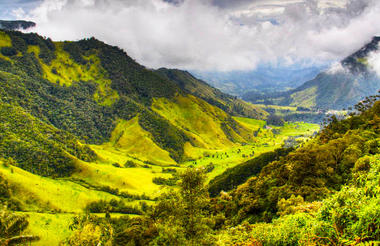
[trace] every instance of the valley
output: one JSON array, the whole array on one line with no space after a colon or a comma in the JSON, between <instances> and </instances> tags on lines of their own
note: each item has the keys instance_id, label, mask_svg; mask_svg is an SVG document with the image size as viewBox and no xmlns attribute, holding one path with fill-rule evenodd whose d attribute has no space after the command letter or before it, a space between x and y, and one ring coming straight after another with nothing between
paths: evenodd
<instances>
[{"instance_id":1,"label":"valley","mask_svg":"<svg viewBox=\"0 0 380 246\"><path fill-rule=\"evenodd\" d=\"M267 95L248 95L248 102L213 87L186 71L165 68L155 69L147 68L137 62L119 47L109 45L93 37L75 41L54 41L34 33L0 30L0 205L0 244L10 245L11 240L32 245L108 245L304 245L354 245L379 239L379 195L380 95L363 92L347 99L348 91L367 86L374 93L379 83L364 76L368 84L356 84L351 77L341 81L339 76L323 74L293 91ZM347 111L340 107L363 97L369 96ZM343 90L326 80L340 80ZM362 54L354 54L354 64ZM329 93L320 92L328 86Z\"/></svg>"},{"instance_id":2,"label":"valley","mask_svg":"<svg viewBox=\"0 0 380 246\"><path fill-rule=\"evenodd\" d=\"M314 124L300 123L286 123L283 127L267 126L272 129L265 129L266 122L262 120L255 120L247 118L237 117L236 120L253 132L258 132L257 136L250 142L243 145L238 144L216 149L190 147L188 151L192 152L188 155L197 158L181 163L177 163L172 160L164 161L168 154L161 156L164 151L155 146L150 140L149 134L138 135L140 127L132 124L137 124L135 118L125 124L118 124L114 131L123 131L123 135L118 141L118 146L111 138L111 142L100 145L91 145L90 148L95 151L100 160L93 162L86 162L76 159L76 171L69 177L54 179L31 174L15 166L5 166L0 163L0 175L7 180L13 192L13 196L23 203L23 210L20 214L29 216L30 225L28 233L40 236L41 240L32 245L42 245L55 244L67 238L70 234L68 227L74 217L86 210L86 206L90 203L102 200L107 201L114 199L122 201L128 206L141 210L141 201L150 206L154 204L156 198L169 189L177 189L176 186L158 185L153 182L154 178L171 179L175 173L183 171L187 167L206 167L211 164L212 168L207 171L207 179L210 180L224 172L225 170L261 154L281 147L285 140L289 137L296 137L302 142L308 139L314 132L319 131L319 126ZM120 142L127 141L133 141L133 150L123 148ZM149 151L148 159L141 159L132 153L141 153ZM134 214L110 213L112 217L131 216ZM273 134L273 128L279 133ZM155 164L148 161L155 160ZM171 169L169 173L164 169ZM154 151L155 147L159 151Z\"/></svg>"}]
</instances>

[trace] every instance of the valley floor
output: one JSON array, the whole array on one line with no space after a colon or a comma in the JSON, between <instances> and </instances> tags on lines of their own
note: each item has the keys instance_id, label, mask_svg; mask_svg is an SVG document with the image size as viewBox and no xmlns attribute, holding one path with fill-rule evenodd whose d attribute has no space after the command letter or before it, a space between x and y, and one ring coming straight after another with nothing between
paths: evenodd
<instances>
[{"instance_id":1,"label":"valley floor","mask_svg":"<svg viewBox=\"0 0 380 246\"><path fill-rule=\"evenodd\" d=\"M302 142L319 130L319 125L304 123L286 123L283 127L267 126L265 121L236 117L235 119L254 132L255 137L253 141L244 145L237 145L230 148L209 150L193 148L191 151L197 152L201 158L170 166L162 166L145 161L124 153L119 149L104 145L96 145L90 146L101 159L95 163L89 163L81 161L77 161L78 171L68 178L51 179L35 175L13 166L7 167L0 165L0 173L6 178L13 188L15 197L22 198L21 202L25 211L20 213L29 215L30 224L28 233L40 236L41 240L32 245L56 245L70 234L69 226L73 217L83 212L89 203L102 200L107 201L115 200L122 201L129 207L141 208L141 202L152 206L156 197L174 186L160 185L154 182L154 178L170 179L178 172L191 166L207 168L209 181L222 173L227 169L266 152L271 151L282 146L285 140L291 139ZM111 213L111 217L127 215L125 214Z\"/></svg>"}]
</instances>

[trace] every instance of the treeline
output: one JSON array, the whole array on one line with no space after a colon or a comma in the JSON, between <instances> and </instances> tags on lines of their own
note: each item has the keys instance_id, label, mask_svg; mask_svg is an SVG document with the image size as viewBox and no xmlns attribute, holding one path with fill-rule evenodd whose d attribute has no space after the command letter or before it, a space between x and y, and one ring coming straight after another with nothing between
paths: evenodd
<instances>
[{"instance_id":1,"label":"treeline","mask_svg":"<svg viewBox=\"0 0 380 246\"><path fill-rule=\"evenodd\" d=\"M25 112L22 108L3 103L0 103L0 157L4 158L7 165L15 165L30 172L44 176L50 176L59 177L71 175L75 168L75 164L73 159L67 153L85 161L92 161L97 158L94 152L86 146L79 144L76 137L64 131L55 128L37 119Z\"/></svg>"},{"instance_id":2,"label":"treeline","mask_svg":"<svg viewBox=\"0 0 380 246\"><path fill-rule=\"evenodd\" d=\"M209 182L209 187L208 189L211 196L213 197L218 196L221 191L229 191L246 182L248 178L259 174L263 167L272 162L278 160L282 157L286 156L289 152L293 150L292 148L284 149L281 148L274 151L264 153L252 159L227 170L221 174L217 176Z\"/></svg>"},{"instance_id":3,"label":"treeline","mask_svg":"<svg viewBox=\"0 0 380 246\"><path fill-rule=\"evenodd\" d=\"M141 215L143 212L138 208L139 207L126 205L123 201L114 199L112 199L109 201L102 200L89 203L85 208L85 210L91 213L115 213L130 214Z\"/></svg>"}]
</instances>

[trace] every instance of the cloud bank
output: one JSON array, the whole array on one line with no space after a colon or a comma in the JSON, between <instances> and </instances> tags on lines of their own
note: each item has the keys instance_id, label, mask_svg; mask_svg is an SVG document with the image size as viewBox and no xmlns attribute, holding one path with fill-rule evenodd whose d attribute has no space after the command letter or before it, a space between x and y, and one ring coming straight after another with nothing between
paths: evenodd
<instances>
[{"instance_id":1,"label":"cloud bank","mask_svg":"<svg viewBox=\"0 0 380 246\"><path fill-rule=\"evenodd\" d=\"M33 31L56 40L75 40L93 36L109 44L121 47L132 57L146 66L154 68L167 67L194 70L215 70L219 71L250 70L262 63L279 63L292 64L304 61L322 63L340 60L362 46L374 36L380 34L380 2L375 0L239 0L232 1L220 0L49 0L44 0L39 6L29 11L14 11L16 17L32 20L39 24Z\"/></svg>"}]
</instances>

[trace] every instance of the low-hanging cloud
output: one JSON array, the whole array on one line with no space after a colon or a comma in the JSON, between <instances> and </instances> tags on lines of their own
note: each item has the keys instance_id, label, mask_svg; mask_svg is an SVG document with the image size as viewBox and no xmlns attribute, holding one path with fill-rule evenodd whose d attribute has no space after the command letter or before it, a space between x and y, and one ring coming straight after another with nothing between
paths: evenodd
<instances>
[{"instance_id":1,"label":"low-hanging cloud","mask_svg":"<svg viewBox=\"0 0 380 246\"><path fill-rule=\"evenodd\" d=\"M307 61L321 63L339 60L362 46L375 35L380 34L380 2L375 0L349 0L342 4L342 0L262 0L255 1L240 0L233 4L228 4L235 1L215 0L63 0L44 0L38 7L28 12L16 11L17 17L31 19L39 24L33 31L56 40L75 40L93 36L112 45L116 45L126 50L129 55L146 66L154 68L165 66L193 70L217 70L221 71L238 70L250 70L260 63L294 62Z\"/></svg>"}]
</instances>

